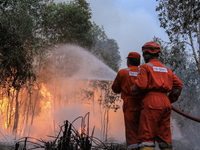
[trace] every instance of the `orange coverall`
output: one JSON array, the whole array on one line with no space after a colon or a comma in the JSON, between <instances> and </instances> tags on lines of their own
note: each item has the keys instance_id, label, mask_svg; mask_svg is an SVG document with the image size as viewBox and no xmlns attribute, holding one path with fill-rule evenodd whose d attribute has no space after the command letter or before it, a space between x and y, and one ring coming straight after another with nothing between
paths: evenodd
<instances>
[{"instance_id":1,"label":"orange coverall","mask_svg":"<svg viewBox=\"0 0 200 150\"><path fill-rule=\"evenodd\" d=\"M182 89L182 83L179 79L169 68L165 68L163 64L156 59L152 59L148 63L141 65L138 74L137 78L134 85L131 88L134 92L135 95L136 93L145 95L142 101L142 108L141 112L139 130L138 134L139 147L155 147L154 142L157 141L160 148L172 147L171 134L170 124L171 108L171 103L177 101ZM169 91L169 95L167 94Z\"/></svg>"},{"instance_id":2,"label":"orange coverall","mask_svg":"<svg viewBox=\"0 0 200 150\"><path fill-rule=\"evenodd\" d=\"M138 133L139 122L141 107L140 99L141 101L141 96L137 96L131 95L130 86L134 84L138 73L139 68L136 66L129 66L129 67L125 69L121 69L118 73L112 85L112 90L116 93L121 93L121 97L123 100L123 108L125 127L126 142L128 149L129 150L136 150L138 145L137 137Z\"/></svg>"}]
</instances>

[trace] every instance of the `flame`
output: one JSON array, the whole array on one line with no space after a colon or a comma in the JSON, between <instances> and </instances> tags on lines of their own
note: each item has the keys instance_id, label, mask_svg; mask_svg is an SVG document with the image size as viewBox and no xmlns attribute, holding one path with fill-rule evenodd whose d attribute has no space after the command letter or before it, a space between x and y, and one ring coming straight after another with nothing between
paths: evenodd
<instances>
[{"instance_id":1,"label":"flame","mask_svg":"<svg viewBox=\"0 0 200 150\"><path fill-rule=\"evenodd\" d=\"M42 94L43 98L42 102L41 100L40 103L41 111L42 113L41 118L45 119L49 118L47 119L52 120L53 115L52 117L52 115L54 111L52 108L53 100L52 102L52 97L53 97L50 92L48 92L45 84L43 82L41 85L40 93Z\"/></svg>"},{"instance_id":2,"label":"flame","mask_svg":"<svg viewBox=\"0 0 200 150\"><path fill-rule=\"evenodd\" d=\"M46 138L46 135L50 135L55 134L55 131L59 131L60 127L65 119L72 121L80 112L82 116L86 112L90 111L91 116L94 115L90 123L90 134L94 126L101 128L102 124L101 117L104 117L103 107L100 106L99 103L103 103L104 100L102 95L104 94L100 87L96 89L89 89L88 83L84 82L84 90L92 91L89 95L84 95L82 91L77 89L73 89L71 84L69 82L63 85L68 85L69 87L60 88L57 94L52 94L51 89L46 84L42 83L37 86L31 87L30 93L27 88L22 88L19 95L18 99L19 103L19 113L18 130L17 134L21 136L29 136L42 138ZM5 95L0 98L0 109L1 119L0 121L1 125L6 131L2 133L12 133L12 131L16 109L15 107L16 105L16 93L15 89L10 89L11 97ZM77 127L79 135L82 133L86 134L86 129L82 130L78 121ZM73 109L78 100L81 106L77 106L77 111ZM63 94L59 98L60 91L64 90ZM115 113L114 117L110 117L111 119L114 118L118 121ZM83 87L81 84L79 86ZM61 101L60 99L65 99ZM93 92L93 96L91 93Z\"/></svg>"},{"instance_id":3,"label":"flame","mask_svg":"<svg viewBox=\"0 0 200 150\"><path fill-rule=\"evenodd\" d=\"M3 94L0 98L0 109L1 121L0 119L1 127L4 131L5 129L5 133L11 133L12 131L15 114L16 108L15 109L16 103L16 92L14 88L10 88L7 92L11 93L9 97L8 94ZM34 102L35 95L33 95L31 100L27 99L27 89L23 87L20 91L18 98L18 108L19 106L18 113L19 113L18 128L19 134L23 135L27 135L29 134L24 132L26 127L25 123L26 118L28 122L26 124L30 124L30 120L31 116L30 111L31 113L33 112ZM53 105L52 98L53 97L51 94L47 89L45 84L41 82L38 100L41 112L41 120L49 118L48 119L52 117L52 103ZM2 93L6 93L5 89L1 88L0 91ZM35 85L33 88L35 91L39 89Z\"/></svg>"},{"instance_id":4,"label":"flame","mask_svg":"<svg viewBox=\"0 0 200 150\"><path fill-rule=\"evenodd\" d=\"M44 98L45 97L46 98L47 96L50 100L52 96L50 92L47 92L46 85L43 83L41 83L41 90L40 91Z\"/></svg>"},{"instance_id":5,"label":"flame","mask_svg":"<svg viewBox=\"0 0 200 150\"><path fill-rule=\"evenodd\" d=\"M47 102L43 101L41 101L41 108L45 109L43 110L50 109L51 109L52 105L51 107L52 103L52 97L51 93L47 91L46 86L43 82L41 85L41 90L40 91L43 97L47 99Z\"/></svg>"},{"instance_id":6,"label":"flame","mask_svg":"<svg viewBox=\"0 0 200 150\"><path fill-rule=\"evenodd\" d=\"M81 136L82 133L82 131L81 127L79 127L78 132Z\"/></svg>"},{"instance_id":7,"label":"flame","mask_svg":"<svg viewBox=\"0 0 200 150\"><path fill-rule=\"evenodd\" d=\"M12 115L11 116L15 113L15 108L13 107L11 111L8 110L10 110L9 106L10 108L10 103L9 105L10 99L7 97L2 97L4 98L0 99L0 111L1 109L2 118L1 118L3 123L2 123L5 129L7 129L9 124L10 124L9 119L8 121L8 116ZM10 91L13 91L13 89L10 89Z\"/></svg>"}]
</instances>

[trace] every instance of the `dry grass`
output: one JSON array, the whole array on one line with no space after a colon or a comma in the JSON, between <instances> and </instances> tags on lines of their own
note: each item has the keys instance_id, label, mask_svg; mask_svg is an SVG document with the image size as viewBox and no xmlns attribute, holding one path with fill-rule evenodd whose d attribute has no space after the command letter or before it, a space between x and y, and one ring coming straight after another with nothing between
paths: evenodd
<instances>
[{"instance_id":1,"label":"dry grass","mask_svg":"<svg viewBox=\"0 0 200 150\"><path fill-rule=\"evenodd\" d=\"M94 128L91 135L87 135L89 129L85 128L89 126L88 124L85 124L85 118L86 118L88 114L87 114L83 117L81 116L77 118L71 123L67 120L65 121L64 125L60 127L60 130L57 136L49 136L54 140L50 141L45 141L41 139L33 138L29 137L25 137L18 139L14 144L16 145L9 146L11 145L7 145L4 143L0 143L0 150L36 150L40 149L47 150L126 150L126 144L122 144L118 143L113 139L109 139L105 142L103 142L99 139L93 136L94 130ZM81 128L81 133L76 129L74 128L73 123L75 121L79 119L82 119Z\"/></svg>"}]
</instances>

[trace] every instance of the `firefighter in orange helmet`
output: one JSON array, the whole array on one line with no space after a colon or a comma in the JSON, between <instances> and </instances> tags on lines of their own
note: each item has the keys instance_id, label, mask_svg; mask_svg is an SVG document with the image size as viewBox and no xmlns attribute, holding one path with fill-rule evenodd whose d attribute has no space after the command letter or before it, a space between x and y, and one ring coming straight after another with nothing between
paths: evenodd
<instances>
[{"instance_id":1,"label":"firefighter in orange helmet","mask_svg":"<svg viewBox=\"0 0 200 150\"><path fill-rule=\"evenodd\" d=\"M130 86L134 84L138 73L140 63L140 59L141 57L139 53L135 52L130 52L127 58L127 64L128 68L119 70L119 71L112 85L112 90L116 93L121 93L121 97L123 100L123 110L124 116L125 128L126 142L128 150L136 150L138 145L137 136L139 124L140 113L141 109L141 105L140 100L141 100L141 96L137 96L131 95Z\"/></svg>"},{"instance_id":2,"label":"firefighter in orange helmet","mask_svg":"<svg viewBox=\"0 0 200 150\"><path fill-rule=\"evenodd\" d=\"M177 101L182 89L182 83L179 79L170 69L165 67L158 59L159 53L161 53L160 46L154 41L147 42L142 48L143 56L146 64L141 65L138 74L137 78L134 85L130 87L134 94L140 94L144 95L142 102L142 108L140 118L140 122L138 136L139 146L140 150L154 150L155 141L157 141L161 150L172 150L172 146L170 125L171 107L171 103Z\"/></svg>"}]
</instances>

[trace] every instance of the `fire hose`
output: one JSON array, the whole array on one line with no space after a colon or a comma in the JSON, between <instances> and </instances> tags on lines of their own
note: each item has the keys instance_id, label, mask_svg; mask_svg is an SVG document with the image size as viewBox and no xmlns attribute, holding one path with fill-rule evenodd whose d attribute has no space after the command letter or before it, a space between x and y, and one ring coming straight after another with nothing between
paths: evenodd
<instances>
[{"instance_id":1,"label":"fire hose","mask_svg":"<svg viewBox=\"0 0 200 150\"><path fill-rule=\"evenodd\" d=\"M172 105L172 110L173 110L177 113L187 118L197 122L200 122L200 118L197 118L188 114L185 113L178 109L173 106Z\"/></svg>"}]
</instances>

